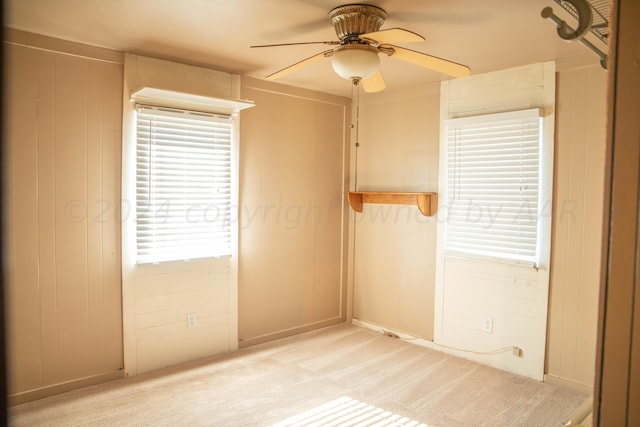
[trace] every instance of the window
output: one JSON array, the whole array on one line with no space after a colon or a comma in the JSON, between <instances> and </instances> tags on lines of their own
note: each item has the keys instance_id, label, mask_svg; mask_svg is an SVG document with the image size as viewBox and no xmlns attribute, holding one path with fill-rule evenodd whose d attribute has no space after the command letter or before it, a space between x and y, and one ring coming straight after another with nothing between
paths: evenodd
<instances>
[{"instance_id":1,"label":"window","mask_svg":"<svg viewBox=\"0 0 640 427\"><path fill-rule=\"evenodd\" d=\"M446 120L447 166L447 214L445 249L449 252L471 254L537 263L539 234L538 216L541 196L541 119L539 109L520 111Z\"/></svg>"},{"instance_id":2,"label":"window","mask_svg":"<svg viewBox=\"0 0 640 427\"><path fill-rule=\"evenodd\" d=\"M231 255L231 151L233 124L232 117L183 110L137 105L136 177L136 263L150 263Z\"/></svg>"}]
</instances>

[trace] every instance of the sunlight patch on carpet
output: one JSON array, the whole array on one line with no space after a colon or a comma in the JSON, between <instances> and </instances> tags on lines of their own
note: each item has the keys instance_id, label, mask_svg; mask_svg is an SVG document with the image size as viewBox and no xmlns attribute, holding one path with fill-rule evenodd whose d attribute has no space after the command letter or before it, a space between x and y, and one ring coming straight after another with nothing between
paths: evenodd
<instances>
[{"instance_id":1,"label":"sunlight patch on carpet","mask_svg":"<svg viewBox=\"0 0 640 427\"><path fill-rule=\"evenodd\" d=\"M289 427L293 426L318 427L344 426L361 427L401 427L429 427L428 425L419 422L351 398L345 396L289 418L273 425L273 427Z\"/></svg>"}]
</instances>

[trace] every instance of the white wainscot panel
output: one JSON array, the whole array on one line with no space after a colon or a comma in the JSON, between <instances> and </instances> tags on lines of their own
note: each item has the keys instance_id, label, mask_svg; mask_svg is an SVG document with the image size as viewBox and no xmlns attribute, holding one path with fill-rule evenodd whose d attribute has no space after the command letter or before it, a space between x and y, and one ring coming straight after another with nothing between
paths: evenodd
<instances>
[{"instance_id":1,"label":"white wainscot panel","mask_svg":"<svg viewBox=\"0 0 640 427\"><path fill-rule=\"evenodd\" d=\"M231 333L230 278L229 258L214 259L138 266L135 291L136 369L138 373L230 350ZM188 316L194 316L194 320L190 326Z\"/></svg>"},{"instance_id":2,"label":"white wainscot panel","mask_svg":"<svg viewBox=\"0 0 640 427\"><path fill-rule=\"evenodd\" d=\"M529 265L504 264L497 262L471 260L446 257L445 262L444 274L446 286L443 293L442 330L440 344L462 350L471 350L465 352L444 348L445 351L519 374L542 379L542 367L536 339L540 316L547 316L539 308L538 270ZM522 356L514 356L512 346L522 349ZM488 320L491 324L490 331L483 328ZM506 350L493 354L478 354L492 352L498 350Z\"/></svg>"}]
</instances>

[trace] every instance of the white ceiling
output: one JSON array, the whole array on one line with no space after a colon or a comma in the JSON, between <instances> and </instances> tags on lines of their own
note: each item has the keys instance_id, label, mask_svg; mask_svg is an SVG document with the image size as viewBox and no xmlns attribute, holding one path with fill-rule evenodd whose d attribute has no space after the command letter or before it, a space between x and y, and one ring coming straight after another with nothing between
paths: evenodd
<instances>
[{"instance_id":1,"label":"white ceiling","mask_svg":"<svg viewBox=\"0 0 640 427\"><path fill-rule=\"evenodd\" d=\"M328 18L329 9L349 2L344 0L5 0L5 26L16 29L118 50L162 58L260 78L302 59L327 49L324 45L312 45L250 49L249 45L260 44L338 40ZM361 2L380 6L388 12L388 18L381 29L399 27L420 33L427 41L402 46L468 65L475 74L555 59L590 55L596 63L598 58L577 43L566 43L559 38L552 23L539 17L544 6L552 6L557 14L573 24L574 20L551 0L372 0ZM278 80L283 83L350 97L350 83L337 76L326 59ZM381 68L389 89L443 80L447 76L381 55ZM607 51L606 47L592 37L593 43Z\"/></svg>"}]
</instances>

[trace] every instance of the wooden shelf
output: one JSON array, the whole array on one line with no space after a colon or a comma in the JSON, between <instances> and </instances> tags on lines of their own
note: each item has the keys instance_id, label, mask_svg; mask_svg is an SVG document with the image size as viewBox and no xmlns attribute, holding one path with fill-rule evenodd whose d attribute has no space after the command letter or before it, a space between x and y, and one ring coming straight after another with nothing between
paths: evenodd
<instances>
[{"instance_id":1,"label":"wooden shelf","mask_svg":"<svg viewBox=\"0 0 640 427\"><path fill-rule=\"evenodd\" d=\"M437 206L437 193L420 193L386 192L349 192L348 195L350 206L357 212L362 212L363 208L363 203L393 204L416 205L422 214L426 216L431 216L435 213Z\"/></svg>"}]
</instances>

